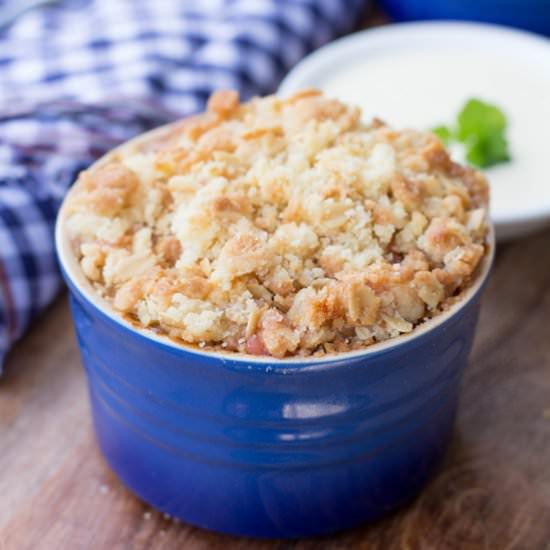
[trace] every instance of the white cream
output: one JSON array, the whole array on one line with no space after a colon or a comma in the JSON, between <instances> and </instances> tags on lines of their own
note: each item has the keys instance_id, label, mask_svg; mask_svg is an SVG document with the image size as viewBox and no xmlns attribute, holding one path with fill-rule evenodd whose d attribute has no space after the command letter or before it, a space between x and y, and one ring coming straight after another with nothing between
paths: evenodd
<instances>
[{"instance_id":1,"label":"white cream","mask_svg":"<svg viewBox=\"0 0 550 550\"><path fill-rule=\"evenodd\" d=\"M329 94L362 107L365 121L376 115L395 127L410 127L428 129L436 125L453 123L460 109L468 99L474 97L500 106L506 114L509 124L507 134L512 161L489 169L487 174L491 183L492 213L495 220L519 217L550 208L550 58L545 68L527 58L504 55L497 51L480 54L474 48L437 50L425 48L408 51L392 49L378 55L359 55L357 59L331 67L316 84Z\"/></svg>"}]
</instances>

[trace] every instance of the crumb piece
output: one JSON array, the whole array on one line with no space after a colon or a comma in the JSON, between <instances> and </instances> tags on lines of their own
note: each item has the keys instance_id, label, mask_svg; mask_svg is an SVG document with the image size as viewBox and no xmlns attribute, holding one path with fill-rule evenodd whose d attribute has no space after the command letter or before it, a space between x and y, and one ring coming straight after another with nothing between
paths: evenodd
<instances>
[{"instance_id":1,"label":"crumb piece","mask_svg":"<svg viewBox=\"0 0 550 550\"><path fill-rule=\"evenodd\" d=\"M128 206L132 197L139 186L139 180L136 174L131 170L119 163L113 162L97 167L93 172L86 171L81 174L82 187L79 199L89 208L99 214L111 216L115 215Z\"/></svg>"},{"instance_id":2,"label":"crumb piece","mask_svg":"<svg viewBox=\"0 0 550 550\"><path fill-rule=\"evenodd\" d=\"M238 92L231 90L221 90L213 93L208 101L207 110L213 112L221 116L227 117L234 113L239 108L239 96Z\"/></svg>"}]
</instances>

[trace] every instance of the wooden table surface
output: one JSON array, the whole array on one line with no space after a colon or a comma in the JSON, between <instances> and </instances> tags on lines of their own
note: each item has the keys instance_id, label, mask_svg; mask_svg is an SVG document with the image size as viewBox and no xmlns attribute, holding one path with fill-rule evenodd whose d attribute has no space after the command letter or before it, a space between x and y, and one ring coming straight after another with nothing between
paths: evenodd
<instances>
[{"instance_id":1,"label":"wooden table surface","mask_svg":"<svg viewBox=\"0 0 550 550\"><path fill-rule=\"evenodd\" d=\"M152 549L199 548L248 549L273 548L327 549L348 547L385 550L446 549L550 550L550 231L500 248L485 299L475 347L465 381L456 433L446 461L435 478L413 504L376 523L330 537L298 542L266 542L221 536L168 520L133 497L114 477L98 452L91 425L84 376L77 352L66 297L59 299L10 355L5 376L0 381L0 550Z\"/></svg>"}]
</instances>

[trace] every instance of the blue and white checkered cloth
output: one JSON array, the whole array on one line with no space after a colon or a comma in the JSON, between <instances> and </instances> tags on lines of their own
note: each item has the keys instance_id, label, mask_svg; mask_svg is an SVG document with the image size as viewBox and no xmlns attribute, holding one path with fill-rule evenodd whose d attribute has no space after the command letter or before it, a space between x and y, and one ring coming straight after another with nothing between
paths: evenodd
<instances>
[{"instance_id":1,"label":"blue and white checkered cloth","mask_svg":"<svg viewBox=\"0 0 550 550\"><path fill-rule=\"evenodd\" d=\"M221 88L239 89L242 98L273 92L284 74L304 55L341 34L352 31L364 18L368 0L17 0L0 0L0 370L9 347L24 333L33 319L48 305L62 286L53 248L53 229L56 213L65 192L81 170L117 144L155 126L202 109L211 91Z\"/></svg>"}]
</instances>

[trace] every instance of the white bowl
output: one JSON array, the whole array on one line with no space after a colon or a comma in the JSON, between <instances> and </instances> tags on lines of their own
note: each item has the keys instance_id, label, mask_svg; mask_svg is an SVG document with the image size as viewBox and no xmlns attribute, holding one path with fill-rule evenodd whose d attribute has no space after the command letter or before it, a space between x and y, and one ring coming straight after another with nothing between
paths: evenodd
<instances>
[{"instance_id":1,"label":"white bowl","mask_svg":"<svg viewBox=\"0 0 550 550\"><path fill-rule=\"evenodd\" d=\"M347 102L362 105L366 120L377 115L395 127L412 127L428 129L440 123L451 123L465 100L471 97L478 97L503 107L509 121L508 138L513 162L486 170L491 186L491 214L499 241L524 236L550 224L550 43L548 39L529 33L491 25L454 22L425 22L393 25L362 31L331 43L308 56L289 73L280 86L279 93L286 95L305 87L316 87ZM434 79L435 63L445 70Z\"/></svg>"}]
</instances>

